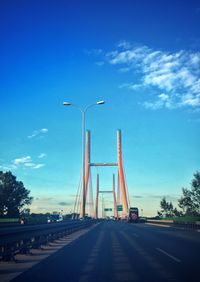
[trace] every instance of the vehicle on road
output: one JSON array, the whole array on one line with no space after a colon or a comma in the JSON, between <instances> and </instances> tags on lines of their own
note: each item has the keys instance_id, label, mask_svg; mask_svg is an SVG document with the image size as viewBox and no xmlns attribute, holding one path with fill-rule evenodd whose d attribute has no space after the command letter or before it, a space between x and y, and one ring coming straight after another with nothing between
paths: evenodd
<instances>
[{"instance_id":1,"label":"vehicle on road","mask_svg":"<svg viewBox=\"0 0 200 282\"><path fill-rule=\"evenodd\" d=\"M60 214L51 214L47 219L47 223L58 222L64 221L63 220L63 216Z\"/></svg>"},{"instance_id":2,"label":"vehicle on road","mask_svg":"<svg viewBox=\"0 0 200 282\"><path fill-rule=\"evenodd\" d=\"M138 222L139 216L139 211L137 207L130 207L129 209L129 213L127 222L130 223L134 223Z\"/></svg>"}]
</instances>

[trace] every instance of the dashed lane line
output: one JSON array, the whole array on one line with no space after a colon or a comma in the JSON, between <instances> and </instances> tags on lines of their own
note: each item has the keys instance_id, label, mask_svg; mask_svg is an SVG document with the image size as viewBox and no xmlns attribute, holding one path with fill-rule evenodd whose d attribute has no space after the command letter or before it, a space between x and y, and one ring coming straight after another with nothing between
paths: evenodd
<instances>
[{"instance_id":1,"label":"dashed lane line","mask_svg":"<svg viewBox=\"0 0 200 282\"><path fill-rule=\"evenodd\" d=\"M159 248L157 248L155 249L169 257L173 260L179 263L181 262L181 260L172 255L165 251Z\"/></svg>"},{"instance_id":2,"label":"dashed lane line","mask_svg":"<svg viewBox=\"0 0 200 282\"><path fill-rule=\"evenodd\" d=\"M92 249L90 254L84 266L83 267L82 272L79 278L79 282L86 282L91 281L92 277L96 264L100 249L100 244L101 246L104 236L104 231L101 231L97 241L96 242L96 243Z\"/></svg>"},{"instance_id":3,"label":"dashed lane line","mask_svg":"<svg viewBox=\"0 0 200 282\"><path fill-rule=\"evenodd\" d=\"M148 254L139 244L134 241L136 240L132 240L130 236L129 236L123 231L120 232L123 236L136 251L142 257L146 260L150 267L152 267L158 273L161 278L161 279L169 281L174 281L174 278L170 272L165 269L153 256Z\"/></svg>"},{"instance_id":4,"label":"dashed lane line","mask_svg":"<svg viewBox=\"0 0 200 282\"><path fill-rule=\"evenodd\" d=\"M139 277L138 276L133 269L128 258L123 250L117 237L115 233L113 231L111 234L112 241L112 245L113 263L113 267L114 281L124 281L122 282L129 281L139 281Z\"/></svg>"}]
</instances>

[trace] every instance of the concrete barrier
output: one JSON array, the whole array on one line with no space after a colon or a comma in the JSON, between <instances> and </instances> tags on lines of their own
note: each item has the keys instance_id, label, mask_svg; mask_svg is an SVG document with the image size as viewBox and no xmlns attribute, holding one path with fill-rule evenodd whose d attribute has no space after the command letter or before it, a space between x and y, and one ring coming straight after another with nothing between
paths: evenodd
<instances>
[{"instance_id":1,"label":"concrete barrier","mask_svg":"<svg viewBox=\"0 0 200 282\"><path fill-rule=\"evenodd\" d=\"M187 222L181 221L175 220L177 221L171 220L158 220L148 219L147 218L146 223L154 224L162 226L173 227L178 227L191 230L200 230L200 221L192 222Z\"/></svg>"}]
</instances>

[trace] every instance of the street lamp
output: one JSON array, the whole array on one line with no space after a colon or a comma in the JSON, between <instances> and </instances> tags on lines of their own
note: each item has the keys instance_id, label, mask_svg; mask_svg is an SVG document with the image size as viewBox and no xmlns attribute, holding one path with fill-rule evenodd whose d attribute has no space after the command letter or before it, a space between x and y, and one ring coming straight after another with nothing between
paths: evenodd
<instances>
[{"instance_id":1,"label":"street lamp","mask_svg":"<svg viewBox=\"0 0 200 282\"><path fill-rule=\"evenodd\" d=\"M85 114L87 110L91 107L96 105L100 105L105 103L106 102L102 100L100 101L96 101L98 102L89 105L84 108L81 107L71 103L67 102L68 101L63 102L63 105L66 106L72 106L77 108L81 111L82 115L82 191L83 189L82 196L82 204L81 217L84 218L85 216L85 205L86 201L85 180Z\"/></svg>"}]
</instances>

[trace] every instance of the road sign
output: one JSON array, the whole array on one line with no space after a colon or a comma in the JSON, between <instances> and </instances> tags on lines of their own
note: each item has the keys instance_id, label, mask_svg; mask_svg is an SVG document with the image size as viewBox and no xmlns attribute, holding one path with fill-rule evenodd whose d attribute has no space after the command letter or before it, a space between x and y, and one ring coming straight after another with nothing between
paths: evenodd
<instances>
[{"instance_id":1,"label":"road sign","mask_svg":"<svg viewBox=\"0 0 200 282\"><path fill-rule=\"evenodd\" d=\"M112 208L105 208L104 211L112 211Z\"/></svg>"},{"instance_id":2,"label":"road sign","mask_svg":"<svg viewBox=\"0 0 200 282\"><path fill-rule=\"evenodd\" d=\"M123 211L123 206L121 205L117 205L117 211Z\"/></svg>"}]
</instances>

